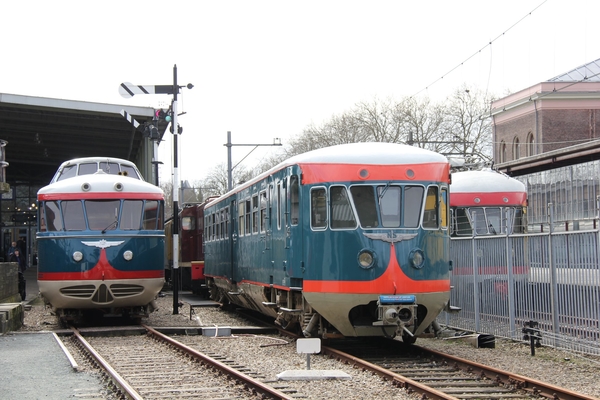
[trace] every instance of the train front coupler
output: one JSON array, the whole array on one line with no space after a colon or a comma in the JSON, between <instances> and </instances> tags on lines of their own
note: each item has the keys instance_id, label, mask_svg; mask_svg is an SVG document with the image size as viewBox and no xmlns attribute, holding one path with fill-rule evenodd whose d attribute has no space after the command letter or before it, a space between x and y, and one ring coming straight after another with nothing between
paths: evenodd
<instances>
[{"instance_id":1,"label":"train front coupler","mask_svg":"<svg viewBox=\"0 0 600 400\"><path fill-rule=\"evenodd\" d=\"M373 326L381 326L385 331L388 327L394 329L394 336L398 335L405 336L407 335L412 336L412 332L407 328L416 325L417 310L416 297L413 295L380 295L377 304L377 310L378 320L373 322Z\"/></svg>"}]
</instances>

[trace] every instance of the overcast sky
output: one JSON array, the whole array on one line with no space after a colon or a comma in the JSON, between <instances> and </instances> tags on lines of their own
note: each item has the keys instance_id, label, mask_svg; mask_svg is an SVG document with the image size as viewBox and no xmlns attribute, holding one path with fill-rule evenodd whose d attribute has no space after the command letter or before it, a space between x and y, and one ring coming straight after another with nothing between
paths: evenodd
<instances>
[{"instance_id":1,"label":"overcast sky","mask_svg":"<svg viewBox=\"0 0 600 400\"><path fill-rule=\"evenodd\" d=\"M316 1L147 1L3 1L0 28L2 43L0 93L96 102L169 108L171 95L147 95L124 100L117 90L122 81L143 85L165 85L173 83L173 66L177 64L179 85L194 84L193 90L182 89L178 109L187 113L178 119L184 130L181 140L180 176L192 182L204 178L215 164L227 162L226 142L228 130L232 132L232 144L271 143L276 136L284 142L311 124L319 124L363 101L419 95L441 100L464 83L497 94L518 91L600 58L600 36L598 32L600 0L508 0L504 2L475 0L369 1ZM169 140L160 144L160 157L165 164L160 180L170 179L172 146ZM243 164L249 167L277 147L259 147ZM251 150L247 147L232 147L234 165Z\"/></svg>"}]
</instances>

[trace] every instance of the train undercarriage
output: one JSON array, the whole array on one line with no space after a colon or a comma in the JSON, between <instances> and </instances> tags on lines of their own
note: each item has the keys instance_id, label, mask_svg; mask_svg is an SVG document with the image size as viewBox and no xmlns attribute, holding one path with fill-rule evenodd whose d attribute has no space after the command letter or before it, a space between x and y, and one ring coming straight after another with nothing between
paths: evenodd
<instances>
[{"instance_id":1,"label":"train undercarriage","mask_svg":"<svg viewBox=\"0 0 600 400\"><path fill-rule=\"evenodd\" d=\"M298 289L283 290L272 286L262 286L243 283L236 285L224 280L215 280L209 277L207 284L211 299L223 304L233 304L272 317L276 324L287 330L294 331L306 337L332 338L366 336L402 337L405 342L414 343L419 333L423 332L433 322L427 320L428 309L418 303L415 295L382 296L368 295L337 295L318 293L304 293Z\"/></svg>"}]
</instances>

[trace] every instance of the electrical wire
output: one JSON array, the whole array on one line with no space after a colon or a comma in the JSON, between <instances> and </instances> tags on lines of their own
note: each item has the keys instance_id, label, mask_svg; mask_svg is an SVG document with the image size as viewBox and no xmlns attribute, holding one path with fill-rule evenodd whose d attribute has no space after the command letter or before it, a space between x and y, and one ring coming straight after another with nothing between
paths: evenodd
<instances>
[{"instance_id":1,"label":"electrical wire","mask_svg":"<svg viewBox=\"0 0 600 400\"><path fill-rule=\"evenodd\" d=\"M543 5L548 0L544 0L531 11L524 16L495 38L487 43L487 44L477 51L470 56L462 62L454 67L446 73L439 78L435 80L428 85L411 96L411 98L414 97L424 91L429 89L429 88L460 67L470 60L472 58L481 53L481 51L492 45L496 41L504 35Z\"/></svg>"}]
</instances>

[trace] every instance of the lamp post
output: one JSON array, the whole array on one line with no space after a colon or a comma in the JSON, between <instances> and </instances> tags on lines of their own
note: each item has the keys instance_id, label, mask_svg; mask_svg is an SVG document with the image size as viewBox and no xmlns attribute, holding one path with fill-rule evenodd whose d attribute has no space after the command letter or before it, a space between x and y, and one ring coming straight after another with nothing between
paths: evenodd
<instances>
[{"instance_id":1,"label":"lamp post","mask_svg":"<svg viewBox=\"0 0 600 400\"><path fill-rule=\"evenodd\" d=\"M262 146L282 146L281 139L279 138L274 138L273 143L269 144L231 144L231 133L229 130L227 133L227 143L223 145L226 146L228 153L228 164L227 168L228 172L228 191L232 190L232 173L233 169L254 151L257 147ZM249 152L236 165L232 167L232 163L231 148L234 146L254 146L254 148Z\"/></svg>"}]
</instances>

